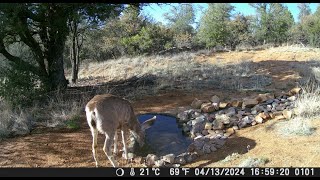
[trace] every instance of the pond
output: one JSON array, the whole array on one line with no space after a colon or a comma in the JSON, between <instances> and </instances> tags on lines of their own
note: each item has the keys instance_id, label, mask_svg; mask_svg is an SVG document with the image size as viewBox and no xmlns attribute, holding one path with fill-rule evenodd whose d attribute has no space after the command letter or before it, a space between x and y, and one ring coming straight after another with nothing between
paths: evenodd
<instances>
[{"instance_id":1,"label":"pond","mask_svg":"<svg viewBox=\"0 0 320 180\"><path fill-rule=\"evenodd\" d=\"M183 134L182 129L178 126L176 118L172 116L160 114L143 114L138 116L138 119L141 123L148 119L152 118L153 116L157 116L157 120L155 122L150 128L146 130L146 142L148 146L153 150L156 155L161 156L172 153L178 155L182 153L187 151L188 146L192 143L192 139L188 136Z\"/></svg>"}]
</instances>

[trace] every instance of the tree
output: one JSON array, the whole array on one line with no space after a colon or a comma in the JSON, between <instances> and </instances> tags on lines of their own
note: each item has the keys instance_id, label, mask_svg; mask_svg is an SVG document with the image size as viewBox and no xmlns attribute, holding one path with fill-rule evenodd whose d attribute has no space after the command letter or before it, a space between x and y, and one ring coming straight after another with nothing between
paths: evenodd
<instances>
[{"instance_id":1,"label":"tree","mask_svg":"<svg viewBox=\"0 0 320 180\"><path fill-rule=\"evenodd\" d=\"M230 32L229 32L227 27L229 20L230 22L231 13L234 9L234 7L228 3L220 3L218 4L208 4L208 8L204 14L201 19L200 25L198 33L198 37L199 41L203 43L208 47L214 47L218 45L224 46L226 44L227 38Z\"/></svg>"},{"instance_id":2,"label":"tree","mask_svg":"<svg viewBox=\"0 0 320 180\"><path fill-rule=\"evenodd\" d=\"M192 4L188 3L182 3L175 7L173 6L170 11L169 13L165 13L164 16L167 21L168 21L168 25L174 32L179 33L187 33L191 34L193 33L193 29L192 24L194 23L195 19L195 13Z\"/></svg>"},{"instance_id":3,"label":"tree","mask_svg":"<svg viewBox=\"0 0 320 180\"><path fill-rule=\"evenodd\" d=\"M42 3L22 3L18 4L0 4L0 53L12 64L19 64L21 68L38 76L43 84L43 86L46 90L65 89L67 86L67 81L64 74L63 53L66 40L70 30L68 26L68 22L76 17L75 15L84 16L87 21L101 25L101 19L106 18L113 14L115 15L119 14L122 10L123 5L119 4L96 4L90 3L84 4ZM22 42L29 47L33 54L36 64L27 61L11 54L7 50L9 45L16 42Z\"/></svg>"},{"instance_id":4,"label":"tree","mask_svg":"<svg viewBox=\"0 0 320 180\"><path fill-rule=\"evenodd\" d=\"M239 45L253 45L253 39L251 30L252 18L251 16L244 16L244 15L239 13L239 14L236 15L234 19L229 22L228 26L230 34L229 34L228 38L227 43L231 48L233 50Z\"/></svg>"},{"instance_id":5,"label":"tree","mask_svg":"<svg viewBox=\"0 0 320 180\"><path fill-rule=\"evenodd\" d=\"M174 33L174 45L179 48L188 47L192 46L192 38L194 33L194 29L192 25L195 21L195 12L193 7L192 4L188 3L182 3L177 6L173 6L171 9L169 13L165 13L164 16L165 18L168 22L168 26Z\"/></svg>"},{"instance_id":6,"label":"tree","mask_svg":"<svg viewBox=\"0 0 320 180\"><path fill-rule=\"evenodd\" d=\"M255 31L255 35L258 41L261 43L263 42L279 44L286 41L288 38L289 33L288 32L294 23L294 20L292 15L288 9L287 7L280 3L249 3L252 7L256 8L257 14Z\"/></svg>"},{"instance_id":7,"label":"tree","mask_svg":"<svg viewBox=\"0 0 320 180\"><path fill-rule=\"evenodd\" d=\"M298 5L299 13L298 17L300 22L302 22L304 17L310 15L311 13L311 9L309 5L309 3L299 3Z\"/></svg>"}]
</instances>

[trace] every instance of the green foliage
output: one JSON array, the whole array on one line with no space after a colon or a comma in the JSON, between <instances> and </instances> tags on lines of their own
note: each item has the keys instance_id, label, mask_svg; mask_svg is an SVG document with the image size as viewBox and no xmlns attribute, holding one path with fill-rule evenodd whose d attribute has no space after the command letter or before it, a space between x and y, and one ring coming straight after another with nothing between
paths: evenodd
<instances>
[{"instance_id":1,"label":"green foliage","mask_svg":"<svg viewBox=\"0 0 320 180\"><path fill-rule=\"evenodd\" d=\"M193 33L193 29L192 24L194 23L195 19L195 13L192 4L186 3L188 4L180 4L176 7L172 7L169 13L165 13L164 16L165 18L168 22L169 27L176 33L186 33L186 32L190 34Z\"/></svg>"},{"instance_id":2,"label":"green foliage","mask_svg":"<svg viewBox=\"0 0 320 180\"><path fill-rule=\"evenodd\" d=\"M308 3L299 3L298 5L299 13L298 17L300 22L302 22L304 17L310 15L311 13L311 9Z\"/></svg>"},{"instance_id":3,"label":"green foliage","mask_svg":"<svg viewBox=\"0 0 320 180\"><path fill-rule=\"evenodd\" d=\"M227 27L228 27L230 34L227 38L227 44L233 49L234 49L239 45L253 46L254 41L253 39L251 27L252 21L253 21L251 16L245 16L241 14L237 14L235 18L229 22Z\"/></svg>"},{"instance_id":4,"label":"green foliage","mask_svg":"<svg viewBox=\"0 0 320 180\"><path fill-rule=\"evenodd\" d=\"M214 47L218 45L224 46L230 33L228 30L227 25L230 20L231 13L234 9L234 7L228 3L220 3L218 4L210 4L209 3L208 8L203 16L202 16L198 33L198 39L208 47Z\"/></svg>"},{"instance_id":5,"label":"green foliage","mask_svg":"<svg viewBox=\"0 0 320 180\"><path fill-rule=\"evenodd\" d=\"M306 16L304 20L301 24L302 25L302 29L305 33L307 38L308 38L308 43L312 46L316 47L320 47L320 12L319 14L315 13L315 14L307 16Z\"/></svg>"},{"instance_id":6,"label":"green foliage","mask_svg":"<svg viewBox=\"0 0 320 180\"><path fill-rule=\"evenodd\" d=\"M256 8L257 13L255 29L255 38L261 43L274 43L279 45L282 43L287 41L289 37L289 29L293 26L294 22L293 16L290 12L287 7L280 3L253 3L250 5Z\"/></svg>"},{"instance_id":7,"label":"green foliage","mask_svg":"<svg viewBox=\"0 0 320 180\"><path fill-rule=\"evenodd\" d=\"M31 105L34 99L38 98L38 97L41 93L40 94L40 89L38 89L34 88L38 85L39 79L37 76L27 71L21 70L18 68L5 68L1 67L0 80L0 96L2 97L14 107L17 107Z\"/></svg>"},{"instance_id":8,"label":"green foliage","mask_svg":"<svg viewBox=\"0 0 320 180\"><path fill-rule=\"evenodd\" d=\"M71 129L76 130L80 129L80 117L79 115L75 115L73 116L68 120L65 122L67 128Z\"/></svg>"}]
</instances>

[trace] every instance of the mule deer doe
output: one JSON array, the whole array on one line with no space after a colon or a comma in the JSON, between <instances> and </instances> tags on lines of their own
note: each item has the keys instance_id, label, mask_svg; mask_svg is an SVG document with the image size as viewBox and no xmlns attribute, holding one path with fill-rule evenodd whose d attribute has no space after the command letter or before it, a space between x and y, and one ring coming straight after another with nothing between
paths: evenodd
<instances>
[{"instance_id":1,"label":"mule deer doe","mask_svg":"<svg viewBox=\"0 0 320 180\"><path fill-rule=\"evenodd\" d=\"M92 147L93 157L96 163L96 167L98 167L98 160L96 151L97 145L97 140L98 132L105 134L105 142L103 148L103 150L113 166L114 167L118 166L111 151L112 142L114 145L114 153L117 154L117 141L118 137L117 132L119 128L121 131L123 147L125 159L128 159L127 149L126 142L129 132L131 132L133 136L138 142L140 146L143 146L145 137L145 129L149 128L154 122L156 118L156 116L148 120L141 124L137 119L134 113L133 107L131 106L130 102L126 100L116 96L109 94L105 94L103 95L97 95L92 98L87 104L85 108L87 120L89 126L92 134L93 140Z\"/></svg>"}]
</instances>

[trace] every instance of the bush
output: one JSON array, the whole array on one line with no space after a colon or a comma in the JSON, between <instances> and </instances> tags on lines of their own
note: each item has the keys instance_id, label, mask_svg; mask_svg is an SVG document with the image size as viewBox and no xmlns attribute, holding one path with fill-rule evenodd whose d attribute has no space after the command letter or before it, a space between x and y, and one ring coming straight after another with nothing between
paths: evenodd
<instances>
[{"instance_id":1,"label":"bush","mask_svg":"<svg viewBox=\"0 0 320 180\"><path fill-rule=\"evenodd\" d=\"M34 99L36 99L39 95L40 89L36 89L37 86L39 81L39 78L31 73L26 71L20 70L17 68L8 68L0 67L0 96L2 97L14 107L21 107L29 105L31 105Z\"/></svg>"}]
</instances>

